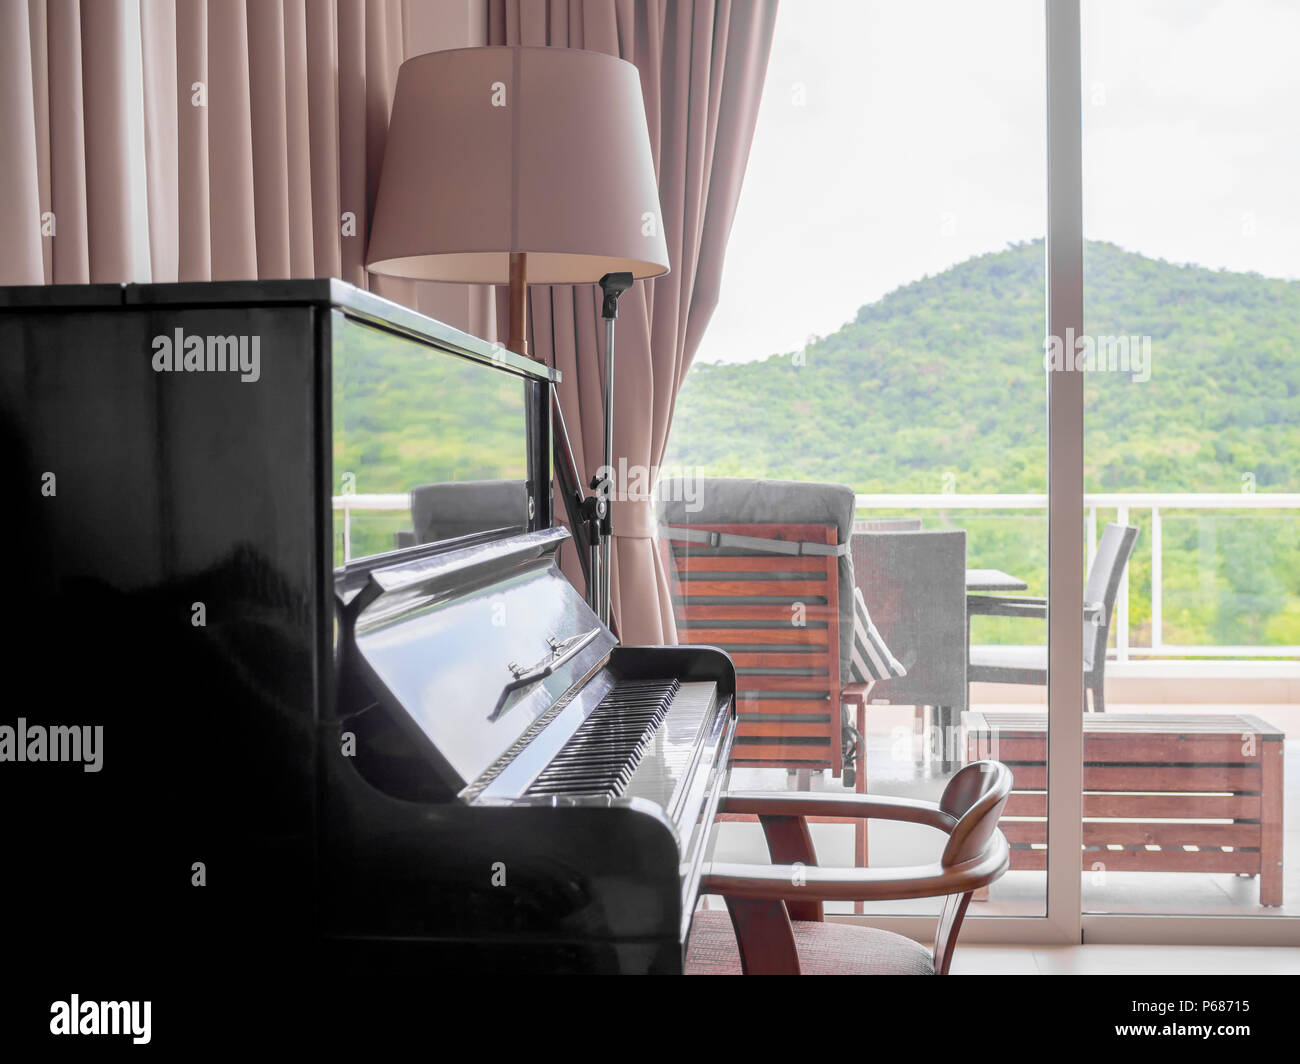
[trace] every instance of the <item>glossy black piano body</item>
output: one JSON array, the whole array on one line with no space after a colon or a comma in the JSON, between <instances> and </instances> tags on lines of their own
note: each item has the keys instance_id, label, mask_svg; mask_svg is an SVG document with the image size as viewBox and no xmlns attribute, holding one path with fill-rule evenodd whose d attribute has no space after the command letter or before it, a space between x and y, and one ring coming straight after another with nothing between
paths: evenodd
<instances>
[{"instance_id":1,"label":"glossy black piano body","mask_svg":"<svg viewBox=\"0 0 1300 1064\"><path fill-rule=\"evenodd\" d=\"M444 960L472 970L678 972L735 726L734 677L724 654L694 647L621 648L559 572L553 554L568 533L555 529L481 544L371 571L360 592L344 595L345 652L339 721L327 726L322 750L339 749L355 734L360 752L353 765L331 756L324 817L330 937L349 967L391 968L395 949L413 966ZM636 719L626 733L644 736L645 744L630 760L616 722L630 718L626 706L603 723L598 709L640 682L656 701L665 677L674 685L657 727ZM520 686L509 692L511 658L524 656ZM439 675L420 663L440 652Z\"/></svg>"},{"instance_id":2,"label":"glossy black piano body","mask_svg":"<svg viewBox=\"0 0 1300 1064\"><path fill-rule=\"evenodd\" d=\"M187 970L195 979L236 965L258 978L298 979L333 971L427 971L445 961L469 970L664 971L678 970L704 835L726 757L734 676L726 656L703 648L619 648L556 570L551 500L549 370L334 280L0 289L0 442L10 460L10 508L0 524L0 548L9 568L0 633L8 708L0 725L102 727L103 767L33 762L0 764L10 874L0 881L0 905L22 917L11 935L11 957L63 977ZM472 369L465 386L506 411L517 459L505 474L525 481L528 505L512 527L391 552L405 515L348 519L349 477L373 454L457 463L417 437L387 438L352 398L423 380L431 405ZM702 724L689 787L610 796L521 793L561 733L613 683L643 677L714 685L714 717ZM451 601L474 614L475 638L458 642L412 630L402 617L436 614ZM211 364L212 338L225 339L259 341L256 374ZM491 625L491 603L546 585L552 617L528 605L501 628ZM503 690L567 639L597 633L544 680ZM193 337L207 338L208 364L158 369L160 337L182 352ZM404 639L415 684L383 657L384 638ZM440 407L441 427L473 424L470 415ZM662 750L640 751L645 784ZM467 754L455 736L489 736ZM474 462L460 462L455 477L481 476ZM357 493L399 490L360 480ZM426 696L438 691L435 732ZM375 356L357 371L362 347Z\"/></svg>"}]
</instances>

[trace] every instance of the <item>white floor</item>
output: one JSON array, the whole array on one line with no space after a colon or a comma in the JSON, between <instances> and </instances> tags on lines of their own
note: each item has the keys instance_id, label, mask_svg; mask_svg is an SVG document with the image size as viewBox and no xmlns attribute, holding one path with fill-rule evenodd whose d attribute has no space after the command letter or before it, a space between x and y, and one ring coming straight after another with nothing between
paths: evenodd
<instances>
[{"instance_id":1,"label":"white floor","mask_svg":"<svg viewBox=\"0 0 1300 1064\"><path fill-rule=\"evenodd\" d=\"M1279 948L1117 945L1106 944L1051 947L1026 947L958 945L950 973L959 975L1300 975L1300 948Z\"/></svg>"}]
</instances>

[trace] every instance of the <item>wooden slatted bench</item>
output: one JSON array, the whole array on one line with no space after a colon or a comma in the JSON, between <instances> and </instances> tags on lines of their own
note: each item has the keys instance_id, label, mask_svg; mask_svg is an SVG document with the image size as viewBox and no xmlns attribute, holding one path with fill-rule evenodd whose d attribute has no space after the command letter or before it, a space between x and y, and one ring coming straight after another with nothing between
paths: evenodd
<instances>
[{"instance_id":1,"label":"wooden slatted bench","mask_svg":"<svg viewBox=\"0 0 1300 1064\"><path fill-rule=\"evenodd\" d=\"M1084 870L1232 873L1259 876L1261 906L1282 905L1283 733L1258 717L1243 715L1142 715L1105 713L1084 716L1083 866ZM963 714L968 759L995 758L1010 766L1016 782L1000 825L1011 846L1011 869L1046 869L1046 717L1043 713L969 712Z\"/></svg>"}]
</instances>

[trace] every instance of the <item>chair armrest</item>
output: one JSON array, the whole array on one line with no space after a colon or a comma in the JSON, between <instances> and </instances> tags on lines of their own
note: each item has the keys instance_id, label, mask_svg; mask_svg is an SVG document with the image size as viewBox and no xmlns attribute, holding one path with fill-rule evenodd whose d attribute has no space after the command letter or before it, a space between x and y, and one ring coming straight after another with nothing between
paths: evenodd
<instances>
[{"instance_id":1,"label":"chair armrest","mask_svg":"<svg viewBox=\"0 0 1300 1064\"><path fill-rule=\"evenodd\" d=\"M895 900L961 894L986 886L1001 876L1009 867L1009 847L1001 831L997 829L982 855L969 861L945 867L941 863L877 868L840 868L816 866L710 863L703 868L700 892L732 898L796 901L854 901Z\"/></svg>"},{"instance_id":2,"label":"chair armrest","mask_svg":"<svg viewBox=\"0 0 1300 1064\"><path fill-rule=\"evenodd\" d=\"M871 690L874 686L875 680L862 683L857 683L842 685L840 693L840 701L847 704L864 706Z\"/></svg>"},{"instance_id":3,"label":"chair armrest","mask_svg":"<svg viewBox=\"0 0 1300 1064\"><path fill-rule=\"evenodd\" d=\"M957 820L934 803L926 801L851 793L773 792L724 794L719 804L718 813L782 817L830 817L891 820L923 824L950 834Z\"/></svg>"}]
</instances>

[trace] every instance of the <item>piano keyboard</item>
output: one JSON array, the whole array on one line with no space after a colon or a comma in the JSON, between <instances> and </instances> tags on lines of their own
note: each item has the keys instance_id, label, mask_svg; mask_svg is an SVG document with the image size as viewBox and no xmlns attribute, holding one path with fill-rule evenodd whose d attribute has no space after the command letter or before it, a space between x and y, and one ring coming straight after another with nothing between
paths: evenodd
<instances>
[{"instance_id":1,"label":"piano keyboard","mask_svg":"<svg viewBox=\"0 0 1300 1064\"><path fill-rule=\"evenodd\" d=\"M684 784L690 780L705 749L717 715L717 687L711 682L685 682L680 685L667 717L656 733L650 747L643 756L622 796L626 798L641 797L663 807L673 823L678 823L687 794Z\"/></svg>"},{"instance_id":2,"label":"piano keyboard","mask_svg":"<svg viewBox=\"0 0 1300 1064\"><path fill-rule=\"evenodd\" d=\"M528 796L621 796L651 742L668 713L680 684L676 678L667 680L619 680L526 791Z\"/></svg>"}]
</instances>

